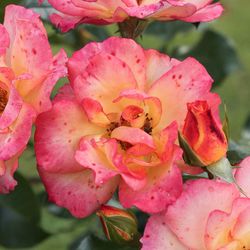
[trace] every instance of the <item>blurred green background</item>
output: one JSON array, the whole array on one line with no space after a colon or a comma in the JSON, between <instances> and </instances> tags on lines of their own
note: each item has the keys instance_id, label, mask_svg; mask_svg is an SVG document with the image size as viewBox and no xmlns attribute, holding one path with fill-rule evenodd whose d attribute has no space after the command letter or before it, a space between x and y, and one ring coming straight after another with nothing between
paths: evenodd
<instances>
[{"instance_id":1,"label":"blurred green background","mask_svg":"<svg viewBox=\"0 0 250 250\"><path fill-rule=\"evenodd\" d=\"M230 0L226 0L222 1L225 7L225 12L222 18L214 23L212 27L217 30L228 36L234 45L236 49L242 64L242 69L241 69L227 77L224 83L219 87L216 90L228 106L228 113L230 121L232 136L234 139L238 139L243 127L247 121L247 118L250 114L250 44L250 35L249 31L250 17L249 13L250 3L248 0L241 0L240 5L238 1Z\"/></svg>"},{"instance_id":2,"label":"blurred green background","mask_svg":"<svg viewBox=\"0 0 250 250\"><path fill-rule=\"evenodd\" d=\"M249 13L250 1L246 0L237 1L233 0L222 0L226 10L220 19L209 24L202 24L197 28L193 25L176 22L168 23L157 23L151 24L146 33L138 41L144 48L154 48L180 58L189 55L195 56L207 65L208 70L216 80L213 90L218 93L227 106L232 138L236 141L242 142L243 128L250 114L250 35L249 31L250 17ZM67 211L47 202L47 197L37 175L33 149L32 139L27 149L21 159L19 171L25 178L18 176L21 184L14 193L7 197L0 196L0 249L10 249L2 245L23 249L45 250L53 249L116 249L109 245L99 248L92 242L93 238L84 238L90 231L100 235L100 224L95 216L81 220L77 220L70 216ZM74 50L78 49L88 42L95 40L100 41L111 35L118 35L115 24L105 28L82 25L77 29L66 34L62 34L53 28L50 24L46 23L50 41L55 53L63 46L70 57ZM3 15L4 6L8 3L17 3L32 7L40 12L45 18L51 10L50 8L37 8L35 1L9 1L1 0L0 5L0 15ZM65 79L58 83L56 89L64 83ZM8 217L10 211L14 213L13 217ZM92 244L92 248L87 248ZM118 249L128 249L120 247Z\"/></svg>"}]
</instances>

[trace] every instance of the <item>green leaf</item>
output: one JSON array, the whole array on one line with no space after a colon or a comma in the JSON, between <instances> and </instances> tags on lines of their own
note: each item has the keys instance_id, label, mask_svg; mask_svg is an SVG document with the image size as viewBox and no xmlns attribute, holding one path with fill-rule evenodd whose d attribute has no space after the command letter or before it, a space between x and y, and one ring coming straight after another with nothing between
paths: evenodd
<instances>
[{"instance_id":1,"label":"green leaf","mask_svg":"<svg viewBox=\"0 0 250 250\"><path fill-rule=\"evenodd\" d=\"M39 227L40 214L40 210L37 199L34 194L27 181L19 174L15 174L15 179L18 181L18 185L15 190L11 194L7 195L0 195L0 244L6 247L17 248L26 247L30 247L34 245L47 238L50 235Z\"/></svg>"},{"instance_id":2,"label":"green leaf","mask_svg":"<svg viewBox=\"0 0 250 250\"><path fill-rule=\"evenodd\" d=\"M0 206L15 210L15 212L21 215L28 220L33 223L38 224L40 219L40 209L38 201L34 193L29 184L24 177L23 178L20 174L16 173L15 176L16 181L17 180L18 184L15 189L14 191L7 195L0 195Z\"/></svg>"},{"instance_id":3,"label":"green leaf","mask_svg":"<svg viewBox=\"0 0 250 250\"><path fill-rule=\"evenodd\" d=\"M150 24L145 33L145 35L151 35L156 36L159 38L157 39L162 38L166 41L168 41L172 39L179 33L181 33L189 31L193 29L194 29L194 27L191 23L187 23L179 21L174 21L176 22L154 22Z\"/></svg>"},{"instance_id":4,"label":"green leaf","mask_svg":"<svg viewBox=\"0 0 250 250\"><path fill-rule=\"evenodd\" d=\"M230 140L229 149L227 153L227 157L232 165L234 165L240 162L241 161L250 154L250 149L248 152L247 149L242 145L241 145L234 141Z\"/></svg>"},{"instance_id":5,"label":"green leaf","mask_svg":"<svg viewBox=\"0 0 250 250\"><path fill-rule=\"evenodd\" d=\"M24 217L16 212L16 211L0 205L0 244L6 247L13 248L18 248L31 247L37 244L48 237L50 235L44 231L38 226L33 224ZM29 211L33 209L30 207Z\"/></svg>"},{"instance_id":6,"label":"green leaf","mask_svg":"<svg viewBox=\"0 0 250 250\"><path fill-rule=\"evenodd\" d=\"M92 235L88 235L79 241L75 242L70 248L70 250L112 250L110 249L117 250L137 250L140 248L137 248L129 246L122 246L106 240L104 240Z\"/></svg>"},{"instance_id":7,"label":"green leaf","mask_svg":"<svg viewBox=\"0 0 250 250\"><path fill-rule=\"evenodd\" d=\"M202 63L211 75L217 84L223 81L228 75L241 68L241 64L238 57L235 47L229 39L221 34L211 30L206 30L201 39L196 46L192 47L188 52L182 53L181 50L176 50L174 57L178 58L183 59L189 56L195 57L200 63Z\"/></svg>"},{"instance_id":8,"label":"green leaf","mask_svg":"<svg viewBox=\"0 0 250 250\"><path fill-rule=\"evenodd\" d=\"M225 103L224 106L224 113L223 126L222 128L224 132L228 142L229 142L230 137L230 133L229 120L227 112L227 108Z\"/></svg>"}]
</instances>

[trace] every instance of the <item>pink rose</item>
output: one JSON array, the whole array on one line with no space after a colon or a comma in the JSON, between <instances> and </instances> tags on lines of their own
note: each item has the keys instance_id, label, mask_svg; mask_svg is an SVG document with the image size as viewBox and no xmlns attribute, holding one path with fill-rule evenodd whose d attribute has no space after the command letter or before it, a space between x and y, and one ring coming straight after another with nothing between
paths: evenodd
<instances>
[{"instance_id":1,"label":"pink rose","mask_svg":"<svg viewBox=\"0 0 250 250\"><path fill-rule=\"evenodd\" d=\"M181 158L181 151L176 144L178 124L182 128L187 111L187 103L198 99L207 100L214 109L218 109L219 99L217 95L210 93L212 80L202 65L191 57L181 62L152 50L144 50L132 40L113 37L101 43L90 43L82 49L74 53L68 64L70 84L63 87L54 102L52 110L41 115L36 122L37 130L35 136L35 147L39 172L48 192L50 199L59 205L68 208L76 217L83 217L89 215L112 197L113 193L119 184L119 198L124 207L136 206L141 210L151 213L157 213L162 211L180 195L182 187L182 179L180 171L176 164Z\"/></svg>"},{"instance_id":2,"label":"pink rose","mask_svg":"<svg viewBox=\"0 0 250 250\"><path fill-rule=\"evenodd\" d=\"M67 71L65 65L67 59L63 50L57 56L53 57L46 32L38 15L31 11L19 6L10 5L6 8L4 24L0 26L0 128L0 192L6 193L14 188L16 183L12 176L17 167L18 157L24 149L30 137L32 125L39 113L46 111L51 107L50 94L57 80L61 77L65 75Z\"/></svg>"},{"instance_id":3,"label":"pink rose","mask_svg":"<svg viewBox=\"0 0 250 250\"><path fill-rule=\"evenodd\" d=\"M193 181L188 181L184 186L184 191L174 204L170 205L165 215L155 215L150 218L146 227L142 240L143 246L143 250L202 250L225 250L250 249L250 197L250 186L249 182L250 176L250 156L239 164L240 168L236 172L235 177L237 182L247 195L248 197L241 195L236 187L232 184L224 183L211 180L202 179Z\"/></svg>"},{"instance_id":4,"label":"pink rose","mask_svg":"<svg viewBox=\"0 0 250 250\"><path fill-rule=\"evenodd\" d=\"M78 24L83 23L108 24L122 22L130 17L134 17L140 19L158 20L162 21L181 20L188 22L205 22L213 20L217 18L221 15L223 8L220 3L212 3L212 0L150 0L152 1L144 0L68 0L49 0L49 2L58 12L51 15L51 21L64 32L75 27ZM39 0L40 4L43 1Z\"/></svg>"}]
</instances>

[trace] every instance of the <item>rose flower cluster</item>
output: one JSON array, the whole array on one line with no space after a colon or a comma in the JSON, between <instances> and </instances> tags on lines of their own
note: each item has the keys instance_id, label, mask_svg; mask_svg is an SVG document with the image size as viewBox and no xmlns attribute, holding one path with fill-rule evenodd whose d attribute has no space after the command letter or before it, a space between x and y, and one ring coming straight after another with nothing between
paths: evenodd
<instances>
[{"instance_id":1,"label":"rose flower cluster","mask_svg":"<svg viewBox=\"0 0 250 250\"><path fill-rule=\"evenodd\" d=\"M219 116L220 97L211 91L213 80L203 66L195 58L187 58L182 61L172 58L155 50L146 50L131 39L112 37L102 42L91 42L68 58L63 50L53 57L45 29L37 14L20 6L10 5L6 8L4 23L0 27L0 193L7 193L15 188L16 182L12 177L18 166L18 159L24 150L31 135L32 124L36 126L35 137L35 149L38 171L50 200L58 205L67 208L76 218L83 218L99 210L98 214L105 224L104 216L122 216L131 221L133 217L118 209L102 205L106 204L117 190L120 203L125 208L135 207L140 210L151 215L141 241L143 250L203 250L250 249L250 192L250 157L239 163L236 172L231 169L226 156L228 148L228 139ZM210 21L220 16L223 10L220 3L213 3L209 0L105 0L64 0L56 1L47 1L58 11L51 16L51 21L65 32L80 23L107 24L121 22L134 18L141 20L182 20L188 22ZM60 89L54 99L50 101L51 92L58 79L66 75L70 81ZM184 181L183 175L201 174L196 180ZM229 169L231 182L224 181ZM204 177L207 173L216 177L212 180Z\"/></svg>"}]
</instances>

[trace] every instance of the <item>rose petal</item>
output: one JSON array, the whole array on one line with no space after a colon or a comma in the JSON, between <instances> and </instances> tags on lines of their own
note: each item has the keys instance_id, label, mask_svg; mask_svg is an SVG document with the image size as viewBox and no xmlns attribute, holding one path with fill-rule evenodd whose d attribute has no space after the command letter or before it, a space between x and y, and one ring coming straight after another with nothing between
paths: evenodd
<instances>
[{"instance_id":1,"label":"rose petal","mask_svg":"<svg viewBox=\"0 0 250 250\"><path fill-rule=\"evenodd\" d=\"M209 214L214 210L221 210L225 212L230 212L234 200L239 196L239 192L234 186L209 180L201 179L199 180L187 182L184 191L175 203L169 207L166 215L166 219L169 227L185 245L189 248L202 250L205 249L204 240L205 228Z\"/></svg>"},{"instance_id":2,"label":"rose petal","mask_svg":"<svg viewBox=\"0 0 250 250\"><path fill-rule=\"evenodd\" d=\"M27 144L29 139L31 135L31 130L33 121L36 115L34 111L29 105L25 104L23 104L22 108L17 118L14 123L11 124L7 130L2 132L0 130L0 159L3 160L7 160L14 156L15 155Z\"/></svg>"},{"instance_id":3,"label":"rose petal","mask_svg":"<svg viewBox=\"0 0 250 250\"><path fill-rule=\"evenodd\" d=\"M209 5L199 10L192 15L188 17L182 18L183 21L195 23L198 22L208 22L213 20L216 19L222 15L224 9L220 3L215 3L210 5Z\"/></svg>"},{"instance_id":4,"label":"rose petal","mask_svg":"<svg viewBox=\"0 0 250 250\"><path fill-rule=\"evenodd\" d=\"M158 165L148 169L147 180L144 186L139 189L140 186L135 188L130 183L132 183L132 179L129 184L125 178L126 183L122 181L120 185L119 195L120 201L124 207L130 207L133 205L137 207L143 211L150 213L155 213L160 212L165 210L167 206L172 203L177 199L180 194L182 190L182 179L180 171L175 163L176 160L180 160L181 154L180 149L173 144L176 139L177 133L177 129L176 124L173 124L164 131L165 135L165 142L163 147L162 145L162 150L157 147L158 153L162 155L163 162L158 164Z\"/></svg>"},{"instance_id":5,"label":"rose petal","mask_svg":"<svg viewBox=\"0 0 250 250\"><path fill-rule=\"evenodd\" d=\"M118 172L115 164L119 162L115 160L119 158L117 150L118 150L118 146L116 141L112 139L104 142L105 143L100 142L98 143L90 141L84 138L81 141L79 150L77 150L75 157L78 163L85 167L93 170L95 174L95 183L100 185L106 182L118 174Z\"/></svg>"},{"instance_id":6,"label":"rose petal","mask_svg":"<svg viewBox=\"0 0 250 250\"><path fill-rule=\"evenodd\" d=\"M229 238L242 240L239 236L246 233L250 233L249 226L247 230L246 226L250 223L239 221L243 218L241 216L245 217L245 215L249 215L250 203L250 199L242 199L238 198L240 199L236 199L232 205L232 210L229 214L222 211L216 210L210 213L207 223L206 227L205 236L205 242L207 249L219 249L231 241ZM235 238L235 232L238 237ZM249 221L250 216L247 220Z\"/></svg>"},{"instance_id":7,"label":"rose petal","mask_svg":"<svg viewBox=\"0 0 250 250\"><path fill-rule=\"evenodd\" d=\"M188 250L188 248L183 245L169 228L166 223L164 215L155 215L151 216L146 225L146 227L144 233L143 238L140 240L143 246L142 245L142 250Z\"/></svg>"},{"instance_id":8,"label":"rose petal","mask_svg":"<svg viewBox=\"0 0 250 250\"><path fill-rule=\"evenodd\" d=\"M14 190L14 189L17 184L17 183L13 176L15 172L18 167L18 158L23 151L22 149L20 152L19 152L14 156L10 159L6 161L0 160L0 194L6 194Z\"/></svg>"},{"instance_id":9,"label":"rose petal","mask_svg":"<svg viewBox=\"0 0 250 250\"><path fill-rule=\"evenodd\" d=\"M173 121L176 120L181 127L187 112L186 104L193 101L198 100L208 100L209 104L213 109L217 106L216 111L220 102L219 98L217 95L209 93L213 81L203 66L199 62L192 58L188 58L174 67L164 75L156 82L152 86L148 93L151 96L157 97L161 100L163 112L162 118L158 127L162 129L163 128Z\"/></svg>"},{"instance_id":10,"label":"rose petal","mask_svg":"<svg viewBox=\"0 0 250 250\"><path fill-rule=\"evenodd\" d=\"M39 116L36 122L35 145L36 154L38 165L47 171L55 172L80 171L82 168L75 160L74 156L80 142L80 140L84 135L103 133L102 129L89 122L80 105L75 102L68 100L61 100L63 101L56 102L53 107L49 112L44 113Z\"/></svg>"},{"instance_id":11,"label":"rose petal","mask_svg":"<svg viewBox=\"0 0 250 250\"><path fill-rule=\"evenodd\" d=\"M49 200L56 203L59 206L69 209L72 214L73 215L78 218L82 218L90 215L97 210L100 206L108 201L112 196L117 186L118 179L114 179L101 186L95 184L94 180L94 176L90 170L85 170L77 172L61 173L58 172L54 173L46 172L43 168L39 168L39 173L45 186L49 196Z\"/></svg>"},{"instance_id":12,"label":"rose petal","mask_svg":"<svg viewBox=\"0 0 250 250\"><path fill-rule=\"evenodd\" d=\"M22 107L23 103L22 99L21 98L18 93L14 87L15 86L11 86L9 91L10 91L8 99L8 102L5 108L3 113L0 116L0 130L6 129L9 126L16 120Z\"/></svg>"},{"instance_id":13,"label":"rose petal","mask_svg":"<svg viewBox=\"0 0 250 250\"><path fill-rule=\"evenodd\" d=\"M1 33L0 40L0 60L1 62L1 57L5 55L6 51L9 46L10 42L10 39L7 31L5 27L1 24L0 25L0 35Z\"/></svg>"},{"instance_id":14,"label":"rose petal","mask_svg":"<svg viewBox=\"0 0 250 250\"><path fill-rule=\"evenodd\" d=\"M250 181L249 183L250 175L250 157L247 157L239 164L239 168L236 170L235 177L237 183L242 189L247 196L250 197Z\"/></svg>"},{"instance_id":15,"label":"rose petal","mask_svg":"<svg viewBox=\"0 0 250 250\"><path fill-rule=\"evenodd\" d=\"M91 98L99 102L102 106L105 113L110 113L120 111L119 105L114 105L113 101L119 94L123 90L128 88L132 88L136 86L136 82L132 73L130 69L126 64L115 57L111 55L107 54L103 52L91 58L90 64L85 70L83 74L77 77L74 83L74 90L77 97L80 101L84 98Z\"/></svg>"}]
</instances>

